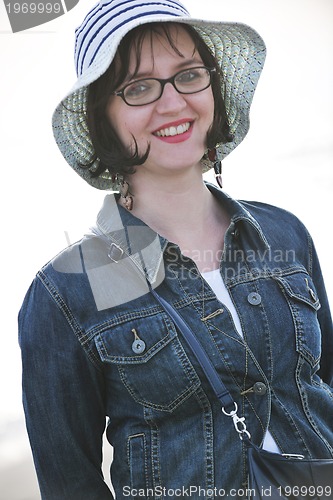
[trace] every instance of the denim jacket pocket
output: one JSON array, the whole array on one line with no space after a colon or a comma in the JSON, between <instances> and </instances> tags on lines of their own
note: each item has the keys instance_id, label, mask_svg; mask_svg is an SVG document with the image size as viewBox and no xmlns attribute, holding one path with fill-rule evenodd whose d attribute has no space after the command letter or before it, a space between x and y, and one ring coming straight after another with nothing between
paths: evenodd
<instances>
[{"instance_id":1,"label":"denim jacket pocket","mask_svg":"<svg viewBox=\"0 0 333 500\"><path fill-rule=\"evenodd\" d=\"M321 331L319 322L317 316L317 312L321 307L317 293L311 277L307 273L300 272L290 275L276 278L282 288L288 303L293 318L296 335L296 350L314 367L317 365L321 355Z\"/></svg>"},{"instance_id":2,"label":"denim jacket pocket","mask_svg":"<svg viewBox=\"0 0 333 500\"><path fill-rule=\"evenodd\" d=\"M131 489L141 490L143 491L148 488L148 476L147 472L148 452L146 440L144 434L137 434L128 438L127 448L128 466L129 464Z\"/></svg>"},{"instance_id":3,"label":"denim jacket pocket","mask_svg":"<svg viewBox=\"0 0 333 500\"><path fill-rule=\"evenodd\" d=\"M129 319L125 318L112 327L96 336L95 340L96 346L102 361L107 364L116 365L122 381L136 402L148 407L164 411L172 411L193 393L200 386L200 381L179 340L174 326L165 314L156 314L151 316L144 317L140 316Z\"/></svg>"}]
</instances>

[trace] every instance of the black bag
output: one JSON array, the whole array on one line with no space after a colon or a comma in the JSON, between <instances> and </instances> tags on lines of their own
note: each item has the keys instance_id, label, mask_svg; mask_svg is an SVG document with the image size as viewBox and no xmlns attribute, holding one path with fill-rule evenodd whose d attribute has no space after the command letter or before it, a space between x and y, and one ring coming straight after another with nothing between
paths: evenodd
<instances>
[{"instance_id":1,"label":"black bag","mask_svg":"<svg viewBox=\"0 0 333 500\"><path fill-rule=\"evenodd\" d=\"M193 352L201 366L216 395L222 404L222 410L225 415L232 418L234 426L240 437L247 444L248 450L247 456L249 476L248 485L249 499L294 500L310 500L329 499L333 498L333 459L306 459L303 455L271 453L256 446L251 440L251 436L246 426L244 417L240 418L237 414L238 408L231 395L223 383L202 347L186 323L176 310L150 287L151 292L173 321Z\"/></svg>"},{"instance_id":2,"label":"black bag","mask_svg":"<svg viewBox=\"0 0 333 500\"><path fill-rule=\"evenodd\" d=\"M293 456L293 455L286 456L266 451L259 448L248 439L249 489L253 498L258 499L269 498L273 500L285 499L290 500L300 500L309 499L316 500L325 498L329 499L333 497L333 460L327 459L306 459L300 455Z\"/></svg>"}]
</instances>

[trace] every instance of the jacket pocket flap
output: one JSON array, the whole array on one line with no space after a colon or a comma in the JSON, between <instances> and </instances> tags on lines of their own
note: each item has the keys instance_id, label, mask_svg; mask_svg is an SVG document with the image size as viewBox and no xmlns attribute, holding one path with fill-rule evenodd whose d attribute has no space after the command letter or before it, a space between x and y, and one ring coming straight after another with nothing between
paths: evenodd
<instances>
[{"instance_id":1,"label":"jacket pocket flap","mask_svg":"<svg viewBox=\"0 0 333 500\"><path fill-rule=\"evenodd\" d=\"M102 361L118 364L138 364L145 363L173 340L176 336L176 332L174 327L165 315L157 314L156 315L142 318L141 317L122 322L96 336L95 343Z\"/></svg>"},{"instance_id":2,"label":"jacket pocket flap","mask_svg":"<svg viewBox=\"0 0 333 500\"><path fill-rule=\"evenodd\" d=\"M282 277L277 277L276 279L290 298L303 302L307 304L315 310L317 310L321 307L320 303L315 287L311 278L308 274L304 273L299 273L295 274Z\"/></svg>"}]
</instances>

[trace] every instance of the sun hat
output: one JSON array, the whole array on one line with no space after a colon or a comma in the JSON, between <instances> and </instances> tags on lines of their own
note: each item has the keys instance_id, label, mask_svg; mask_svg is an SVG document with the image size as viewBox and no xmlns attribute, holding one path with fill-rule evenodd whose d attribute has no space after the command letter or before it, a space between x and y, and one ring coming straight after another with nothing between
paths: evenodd
<instances>
[{"instance_id":1,"label":"sun hat","mask_svg":"<svg viewBox=\"0 0 333 500\"><path fill-rule=\"evenodd\" d=\"M91 173L97 168L99 160L95 155L86 120L87 98L88 86L102 75L112 62L120 42L127 33L139 25L155 22L175 22L187 24L195 28L216 58L222 70L221 88L231 131L234 141L218 145L217 152L222 159L238 146L247 134L249 127L249 112L255 89L264 63L266 51L264 42L255 30L244 24L193 19L183 5L177 0L101 0L88 14L81 25L76 31L75 54L75 65L78 78L73 88L59 104L53 114L52 123L55 140L62 154L71 167L85 180L95 188L102 189L118 190L117 182L108 171L97 177L92 177ZM207 162L203 162L203 171L208 170Z\"/></svg>"}]
</instances>

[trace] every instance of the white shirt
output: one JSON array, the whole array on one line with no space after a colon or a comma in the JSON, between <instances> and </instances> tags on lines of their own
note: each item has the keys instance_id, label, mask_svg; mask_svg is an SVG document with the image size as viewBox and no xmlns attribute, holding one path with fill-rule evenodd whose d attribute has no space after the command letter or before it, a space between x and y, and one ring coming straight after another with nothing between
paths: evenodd
<instances>
[{"instance_id":1,"label":"white shirt","mask_svg":"<svg viewBox=\"0 0 333 500\"><path fill-rule=\"evenodd\" d=\"M217 298L229 311L232 317L237 331L242 338L243 336L242 328L239 317L232 301L229 293L225 285L219 270L218 269L213 271L202 273L202 275L205 280L210 286L215 294ZM277 445L268 429L264 437L263 448L268 451L276 453L281 453Z\"/></svg>"}]
</instances>

